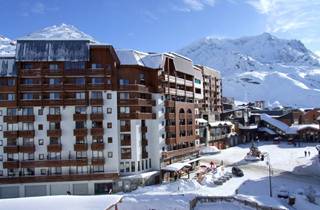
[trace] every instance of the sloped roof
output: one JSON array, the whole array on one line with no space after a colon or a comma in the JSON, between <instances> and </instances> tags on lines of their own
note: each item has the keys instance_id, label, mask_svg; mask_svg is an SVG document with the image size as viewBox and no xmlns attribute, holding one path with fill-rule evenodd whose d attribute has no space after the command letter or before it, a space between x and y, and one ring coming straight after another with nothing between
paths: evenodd
<instances>
[{"instance_id":1,"label":"sloped roof","mask_svg":"<svg viewBox=\"0 0 320 210\"><path fill-rule=\"evenodd\" d=\"M4 77L5 76L9 77L12 76L17 76L17 74L15 62L15 57L0 57L0 76Z\"/></svg>"},{"instance_id":2,"label":"sloped roof","mask_svg":"<svg viewBox=\"0 0 320 210\"><path fill-rule=\"evenodd\" d=\"M155 69L159 69L162 68L163 64L163 54L155 53L146 53L134 50L128 49L130 50L122 49L115 49L116 53L120 61L121 66L122 65L137 65Z\"/></svg>"}]
</instances>

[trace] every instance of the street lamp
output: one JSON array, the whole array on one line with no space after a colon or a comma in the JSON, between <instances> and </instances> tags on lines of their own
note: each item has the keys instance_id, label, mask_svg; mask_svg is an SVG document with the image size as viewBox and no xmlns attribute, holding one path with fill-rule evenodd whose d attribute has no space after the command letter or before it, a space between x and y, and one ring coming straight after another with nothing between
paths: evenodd
<instances>
[{"instance_id":1,"label":"street lamp","mask_svg":"<svg viewBox=\"0 0 320 210\"><path fill-rule=\"evenodd\" d=\"M272 197L272 182L271 178L272 172L271 166L269 153L266 152L265 154L267 155L267 160L266 164L268 165L268 169L269 183L269 189L270 197Z\"/></svg>"}]
</instances>

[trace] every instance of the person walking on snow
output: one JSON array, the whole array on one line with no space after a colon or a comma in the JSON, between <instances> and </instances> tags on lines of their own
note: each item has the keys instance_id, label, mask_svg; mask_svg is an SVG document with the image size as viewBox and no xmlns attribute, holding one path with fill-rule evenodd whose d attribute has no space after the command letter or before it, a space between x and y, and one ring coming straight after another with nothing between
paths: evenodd
<instances>
[{"instance_id":1,"label":"person walking on snow","mask_svg":"<svg viewBox=\"0 0 320 210\"><path fill-rule=\"evenodd\" d=\"M310 158L310 151L308 151L308 155Z\"/></svg>"},{"instance_id":2,"label":"person walking on snow","mask_svg":"<svg viewBox=\"0 0 320 210\"><path fill-rule=\"evenodd\" d=\"M305 155L306 158L307 155L307 151L304 151Z\"/></svg>"}]
</instances>

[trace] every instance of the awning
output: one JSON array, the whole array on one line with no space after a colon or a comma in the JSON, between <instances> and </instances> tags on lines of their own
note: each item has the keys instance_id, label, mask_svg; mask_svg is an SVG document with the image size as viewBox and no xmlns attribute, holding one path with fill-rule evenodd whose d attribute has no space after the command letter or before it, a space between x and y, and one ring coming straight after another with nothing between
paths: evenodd
<instances>
[{"instance_id":1,"label":"awning","mask_svg":"<svg viewBox=\"0 0 320 210\"><path fill-rule=\"evenodd\" d=\"M223 125L232 126L233 125L232 122L228 121L218 121L214 122L209 122L209 125L212 127L225 126Z\"/></svg>"},{"instance_id":2,"label":"awning","mask_svg":"<svg viewBox=\"0 0 320 210\"><path fill-rule=\"evenodd\" d=\"M166 166L161 169L161 170L168 171L178 171L185 167L191 167L191 165L187 163L181 163L177 162L179 163L174 163Z\"/></svg>"}]
</instances>

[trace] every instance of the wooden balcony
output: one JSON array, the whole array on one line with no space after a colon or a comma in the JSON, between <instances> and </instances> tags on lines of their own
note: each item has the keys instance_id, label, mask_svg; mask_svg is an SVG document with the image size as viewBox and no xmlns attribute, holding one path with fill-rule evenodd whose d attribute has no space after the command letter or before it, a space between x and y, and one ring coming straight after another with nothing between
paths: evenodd
<instances>
[{"instance_id":1,"label":"wooden balcony","mask_svg":"<svg viewBox=\"0 0 320 210\"><path fill-rule=\"evenodd\" d=\"M66 70L65 68L64 73L64 75L67 76L72 76L85 75L86 71L85 69L68 69Z\"/></svg>"},{"instance_id":2,"label":"wooden balcony","mask_svg":"<svg viewBox=\"0 0 320 210\"><path fill-rule=\"evenodd\" d=\"M102 75L106 74L105 69L104 68L100 68L94 69L90 68L86 70L87 75L91 75L89 76L94 75Z\"/></svg>"},{"instance_id":3,"label":"wooden balcony","mask_svg":"<svg viewBox=\"0 0 320 210\"><path fill-rule=\"evenodd\" d=\"M120 132L130 132L131 130L130 125L126 125L124 126L120 126Z\"/></svg>"},{"instance_id":4,"label":"wooden balcony","mask_svg":"<svg viewBox=\"0 0 320 210\"><path fill-rule=\"evenodd\" d=\"M163 151L162 155L164 159L169 159L174 157L189 156L187 155L199 154L199 152L200 148L198 147L187 147L189 148L184 148L170 151L164 152Z\"/></svg>"},{"instance_id":5,"label":"wooden balcony","mask_svg":"<svg viewBox=\"0 0 320 210\"><path fill-rule=\"evenodd\" d=\"M73 120L76 121L86 121L87 119L87 114L74 114L73 116Z\"/></svg>"},{"instance_id":6,"label":"wooden balcony","mask_svg":"<svg viewBox=\"0 0 320 210\"><path fill-rule=\"evenodd\" d=\"M155 106L156 104L155 100L149 99L143 99L137 98L135 99L125 99L127 100L120 99L118 102L118 106Z\"/></svg>"},{"instance_id":7,"label":"wooden balcony","mask_svg":"<svg viewBox=\"0 0 320 210\"><path fill-rule=\"evenodd\" d=\"M121 159L131 159L131 153L121 153Z\"/></svg>"},{"instance_id":8,"label":"wooden balcony","mask_svg":"<svg viewBox=\"0 0 320 210\"><path fill-rule=\"evenodd\" d=\"M149 92L148 86L147 88L145 85L133 84L129 84L131 85L120 85L119 87L119 91L132 92Z\"/></svg>"},{"instance_id":9,"label":"wooden balcony","mask_svg":"<svg viewBox=\"0 0 320 210\"><path fill-rule=\"evenodd\" d=\"M34 122L35 120L35 116L33 115L22 115L18 116L18 121L21 122Z\"/></svg>"},{"instance_id":10,"label":"wooden balcony","mask_svg":"<svg viewBox=\"0 0 320 210\"><path fill-rule=\"evenodd\" d=\"M4 137L7 138L17 138L18 136L18 131L4 131Z\"/></svg>"},{"instance_id":11,"label":"wooden balcony","mask_svg":"<svg viewBox=\"0 0 320 210\"><path fill-rule=\"evenodd\" d=\"M88 130L85 128L77 128L79 129L74 129L74 136L87 136L88 134Z\"/></svg>"},{"instance_id":12,"label":"wooden balcony","mask_svg":"<svg viewBox=\"0 0 320 210\"><path fill-rule=\"evenodd\" d=\"M64 105L64 101L60 99L54 99L56 100L48 99L44 99L43 102L44 105L47 106L62 106Z\"/></svg>"},{"instance_id":13,"label":"wooden balcony","mask_svg":"<svg viewBox=\"0 0 320 210\"><path fill-rule=\"evenodd\" d=\"M123 146L131 146L131 139L129 138L127 138L123 140L120 140L120 145Z\"/></svg>"},{"instance_id":14,"label":"wooden balcony","mask_svg":"<svg viewBox=\"0 0 320 210\"><path fill-rule=\"evenodd\" d=\"M42 70L43 74L43 75L48 76L63 76L63 71L62 69L52 70L48 69L44 69Z\"/></svg>"},{"instance_id":15,"label":"wooden balcony","mask_svg":"<svg viewBox=\"0 0 320 210\"><path fill-rule=\"evenodd\" d=\"M68 106L69 105L87 105L86 99L80 99L72 98L68 98L64 100L64 105Z\"/></svg>"},{"instance_id":16,"label":"wooden balcony","mask_svg":"<svg viewBox=\"0 0 320 210\"><path fill-rule=\"evenodd\" d=\"M154 113L146 113L140 112L136 112L134 113L119 113L118 115L119 119L156 119L156 114Z\"/></svg>"},{"instance_id":17,"label":"wooden balcony","mask_svg":"<svg viewBox=\"0 0 320 210\"><path fill-rule=\"evenodd\" d=\"M19 86L19 90L22 91L41 91L42 87L41 89L41 84L20 84Z\"/></svg>"},{"instance_id":18,"label":"wooden balcony","mask_svg":"<svg viewBox=\"0 0 320 210\"><path fill-rule=\"evenodd\" d=\"M54 129L52 130L47 130L47 136L50 137L61 137L62 133L61 129Z\"/></svg>"},{"instance_id":19,"label":"wooden balcony","mask_svg":"<svg viewBox=\"0 0 320 210\"><path fill-rule=\"evenodd\" d=\"M86 88L84 84L80 84L68 83L64 83L63 85L63 89L68 90L85 90Z\"/></svg>"},{"instance_id":20,"label":"wooden balcony","mask_svg":"<svg viewBox=\"0 0 320 210\"><path fill-rule=\"evenodd\" d=\"M148 152L144 151L142 153L142 159L144 159L148 158Z\"/></svg>"},{"instance_id":21,"label":"wooden balcony","mask_svg":"<svg viewBox=\"0 0 320 210\"><path fill-rule=\"evenodd\" d=\"M17 101L15 100L13 101L4 100L0 101L0 107L8 107L9 108L18 106L17 105Z\"/></svg>"},{"instance_id":22,"label":"wooden balcony","mask_svg":"<svg viewBox=\"0 0 320 210\"><path fill-rule=\"evenodd\" d=\"M10 123L17 123L18 121L18 116L4 116L3 120L5 121L3 122Z\"/></svg>"},{"instance_id":23,"label":"wooden balcony","mask_svg":"<svg viewBox=\"0 0 320 210\"><path fill-rule=\"evenodd\" d=\"M92 143L91 146L91 150L94 151L99 151L104 150L105 146L105 144L103 143Z\"/></svg>"},{"instance_id":24,"label":"wooden balcony","mask_svg":"<svg viewBox=\"0 0 320 210\"><path fill-rule=\"evenodd\" d=\"M61 120L61 115L60 114L54 115L49 115L51 114L47 115L47 121L54 122L60 122Z\"/></svg>"},{"instance_id":25,"label":"wooden balcony","mask_svg":"<svg viewBox=\"0 0 320 210\"><path fill-rule=\"evenodd\" d=\"M92 162L91 160L92 165L104 165L105 163L105 158L92 158Z\"/></svg>"},{"instance_id":26,"label":"wooden balcony","mask_svg":"<svg viewBox=\"0 0 320 210\"><path fill-rule=\"evenodd\" d=\"M21 145L23 146L19 146L19 152L22 153L34 153L35 151L35 145Z\"/></svg>"},{"instance_id":27,"label":"wooden balcony","mask_svg":"<svg viewBox=\"0 0 320 210\"><path fill-rule=\"evenodd\" d=\"M142 139L142 144L143 146L147 146L148 144L148 140L146 139Z\"/></svg>"},{"instance_id":28,"label":"wooden balcony","mask_svg":"<svg viewBox=\"0 0 320 210\"><path fill-rule=\"evenodd\" d=\"M173 145L177 143L177 141L175 137L169 137L171 138L166 138L166 144L171 145Z\"/></svg>"},{"instance_id":29,"label":"wooden balcony","mask_svg":"<svg viewBox=\"0 0 320 210\"><path fill-rule=\"evenodd\" d=\"M175 105L175 101L170 100L166 100L165 102L165 106L168 107L174 107Z\"/></svg>"},{"instance_id":30,"label":"wooden balcony","mask_svg":"<svg viewBox=\"0 0 320 210\"><path fill-rule=\"evenodd\" d=\"M85 144L74 144L74 151L87 151L88 149L88 144L84 143Z\"/></svg>"},{"instance_id":31,"label":"wooden balcony","mask_svg":"<svg viewBox=\"0 0 320 210\"><path fill-rule=\"evenodd\" d=\"M17 87L15 86L1 86L0 88L0 92L6 92L4 93L11 92L16 92Z\"/></svg>"},{"instance_id":32,"label":"wooden balcony","mask_svg":"<svg viewBox=\"0 0 320 210\"><path fill-rule=\"evenodd\" d=\"M175 120L175 113L165 113L165 117L166 119Z\"/></svg>"},{"instance_id":33,"label":"wooden balcony","mask_svg":"<svg viewBox=\"0 0 320 210\"><path fill-rule=\"evenodd\" d=\"M47 145L47 151L50 152L61 152L62 150L62 145L60 144L51 144Z\"/></svg>"},{"instance_id":34,"label":"wooden balcony","mask_svg":"<svg viewBox=\"0 0 320 210\"><path fill-rule=\"evenodd\" d=\"M25 100L21 99L20 102L19 102L21 106L29 106L27 107L32 106L30 107L35 106L43 106L43 101L39 99Z\"/></svg>"},{"instance_id":35,"label":"wooden balcony","mask_svg":"<svg viewBox=\"0 0 320 210\"><path fill-rule=\"evenodd\" d=\"M104 134L104 128L91 128L91 135L94 136L103 136Z\"/></svg>"},{"instance_id":36,"label":"wooden balcony","mask_svg":"<svg viewBox=\"0 0 320 210\"><path fill-rule=\"evenodd\" d=\"M63 84L51 85L53 84L43 84L42 87L43 91L62 91L63 89Z\"/></svg>"},{"instance_id":37,"label":"wooden balcony","mask_svg":"<svg viewBox=\"0 0 320 210\"><path fill-rule=\"evenodd\" d=\"M62 180L65 181L78 181L99 180L117 180L119 177L119 173L110 172L108 173L100 173L80 174L74 174L58 175L38 176L31 176L11 177L0 177L0 184L12 184L31 183L54 182L58 182Z\"/></svg>"},{"instance_id":38,"label":"wooden balcony","mask_svg":"<svg viewBox=\"0 0 320 210\"><path fill-rule=\"evenodd\" d=\"M88 159L86 158L82 159L78 159L64 160L38 160L28 161L30 160L25 161L21 161L21 168L30 168L49 167L58 167L77 166L84 166L88 165Z\"/></svg>"},{"instance_id":39,"label":"wooden balcony","mask_svg":"<svg viewBox=\"0 0 320 210\"><path fill-rule=\"evenodd\" d=\"M19 162L17 161L5 161L7 162L3 162L3 168L8 169L15 169L19 168Z\"/></svg>"},{"instance_id":40,"label":"wooden balcony","mask_svg":"<svg viewBox=\"0 0 320 210\"><path fill-rule=\"evenodd\" d=\"M19 146L18 145L14 145L12 146L4 146L4 153L9 153L10 154L15 153L19 153Z\"/></svg>"},{"instance_id":41,"label":"wooden balcony","mask_svg":"<svg viewBox=\"0 0 320 210\"><path fill-rule=\"evenodd\" d=\"M32 138L36 137L35 136L35 131L33 130L26 130L24 131L19 131L18 134L19 137Z\"/></svg>"},{"instance_id":42,"label":"wooden balcony","mask_svg":"<svg viewBox=\"0 0 320 210\"><path fill-rule=\"evenodd\" d=\"M141 126L141 131L142 133L146 133L148 130L147 126Z\"/></svg>"},{"instance_id":43,"label":"wooden balcony","mask_svg":"<svg viewBox=\"0 0 320 210\"><path fill-rule=\"evenodd\" d=\"M94 113L90 114L90 119L93 121L103 121L104 117L104 114L102 113Z\"/></svg>"},{"instance_id":44,"label":"wooden balcony","mask_svg":"<svg viewBox=\"0 0 320 210\"><path fill-rule=\"evenodd\" d=\"M20 69L20 71L21 77L25 76L40 77L41 75L41 69Z\"/></svg>"},{"instance_id":45,"label":"wooden balcony","mask_svg":"<svg viewBox=\"0 0 320 210\"><path fill-rule=\"evenodd\" d=\"M90 105L103 105L104 103L103 104L103 99L90 99Z\"/></svg>"},{"instance_id":46,"label":"wooden balcony","mask_svg":"<svg viewBox=\"0 0 320 210\"><path fill-rule=\"evenodd\" d=\"M170 125L165 127L166 132L176 132L176 126L174 125Z\"/></svg>"},{"instance_id":47,"label":"wooden balcony","mask_svg":"<svg viewBox=\"0 0 320 210\"><path fill-rule=\"evenodd\" d=\"M105 90L106 89L106 85L104 84L93 84L89 83L88 85L87 83L87 89L92 90Z\"/></svg>"}]
</instances>

